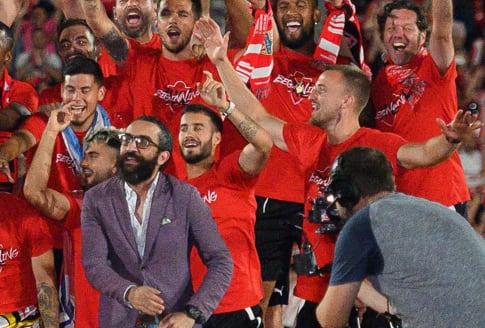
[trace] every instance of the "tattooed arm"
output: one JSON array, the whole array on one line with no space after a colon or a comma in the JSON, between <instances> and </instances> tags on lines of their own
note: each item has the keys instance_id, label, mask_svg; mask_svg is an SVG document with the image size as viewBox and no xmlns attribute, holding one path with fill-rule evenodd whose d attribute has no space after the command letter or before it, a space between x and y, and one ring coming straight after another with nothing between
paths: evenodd
<instances>
[{"instance_id":1,"label":"tattooed arm","mask_svg":"<svg viewBox=\"0 0 485 328\"><path fill-rule=\"evenodd\" d=\"M53 251L49 250L41 255L32 258L32 267L36 282L38 303L39 309L45 328L59 328L59 316L58 307L59 309L58 293L55 284L55 273Z\"/></svg>"},{"instance_id":2,"label":"tattooed arm","mask_svg":"<svg viewBox=\"0 0 485 328\"><path fill-rule=\"evenodd\" d=\"M60 132L66 128L70 121L66 119L59 124L58 115L62 115L68 111L67 107L71 104L66 104L65 108L61 110L57 109L52 111L47 125L44 131L33 159L30 168L27 173L24 186L24 193L26 200L44 215L52 219L63 220L70 209L70 203L65 195L47 187L48 182L51 170L53 152L56 138Z\"/></svg>"},{"instance_id":3,"label":"tattooed arm","mask_svg":"<svg viewBox=\"0 0 485 328\"><path fill-rule=\"evenodd\" d=\"M243 171L250 175L257 175L265 166L269 157L271 149L273 145L273 141L269 133L247 115L238 110L237 106L227 100L224 86L219 82L214 80L210 72L204 71L206 78L205 82L199 85L199 91L203 100L210 105L215 107L231 121L241 134L249 143L244 148L239 158L239 165Z\"/></svg>"},{"instance_id":4,"label":"tattooed arm","mask_svg":"<svg viewBox=\"0 0 485 328\"><path fill-rule=\"evenodd\" d=\"M82 6L86 20L96 36L103 44L103 45L109 53L112 58L119 64L123 65L127 59L129 46L127 41L116 26L108 16L102 3L101 0L81 0Z\"/></svg>"}]
</instances>

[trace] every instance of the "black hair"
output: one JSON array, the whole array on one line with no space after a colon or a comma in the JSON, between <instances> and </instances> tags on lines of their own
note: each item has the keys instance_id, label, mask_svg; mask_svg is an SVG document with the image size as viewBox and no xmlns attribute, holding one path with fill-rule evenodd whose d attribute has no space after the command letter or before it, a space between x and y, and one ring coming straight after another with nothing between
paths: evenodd
<instances>
[{"instance_id":1,"label":"black hair","mask_svg":"<svg viewBox=\"0 0 485 328\"><path fill-rule=\"evenodd\" d=\"M96 39L94 33L87 23L86 20L82 19L67 19L65 20L59 24L57 31L57 41L59 41L62 32L67 28L80 25L86 27L86 28L96 41Z\"/></svg>"},{"instance_id":2,"label":"black hair","mask_svg":"<svg viewBox=\"0 0 485 328\"><path fill-rule=\"evenodd\" d=\"M332 175L345 176L349 181L357 190L361 197L369 197L385 191L391 192L395 191L395 185L392 166L382 151L374 148L364 147L354 147L344 152L337 158L336 163L332 171Z\"/></svg>"},{"instance_id":3,"label":"black hair","mask_svg":"<svg viewBox=\"0 0 485 328\"><path fill-rule=\"evenodd\" d=\"M164 123L163 123L155 117L153 116L141 116L137 118L136 117L135 121L143 121L152 123L158 126L160 130L160 132L158 135L159 141L158 139L159 149L161 151L167 151L171 154L172 153L173 145L173 140L172 136L170 132Z\"/></svg>"},{"instance_id":4,"label":"black hair","mask_svg":"<svg viewBox=\"0 0 485 328\"><path fill-rule=\"evenodd\" d=\"M93 75L95 82L101 87L103 84L103 80L104 80L101 68L97 62L91 59L83 57L76 57L67 63L62 72L63 80L66 76L71 75L86 74Z\"/></svg>"},{"instance_id":5,"label":"black hair","mask_svg":"<svg viewBox=\"0 0 485 328\"><path fill-rule=\"evenodd\" d=\"M195 19L196 20L197 20L201 17L202 13L202 9L201 0L191 0L192 6L192 12L194 13ZM163 0L158 0L157 3L157 14L159 14L161 9L160 4L162 1Z\"/></svg>"},{"instance_id":6,"label":"black hair","mask_svg":"<svg viewBox=\"0 0 485 328\"><path fill-rule=\"evenodd\" d=\"M223 129L223 122L219 114L212 110L207 107L200 104L187 104L180 115L182 116L187 113L200 113L204 114L209 117L210 120L218 132L222 133Z\"/></svg>"},{"instance_id":7,"label":"black hair","mask_svg":"<svg viewBox=\"0 0 485 328\"><path fill-rule=\"evenodd\" d=\"M13 32L11 28L2 22L0 20L0 47L5 48L8 50L11 50L13 46L14 40Z\"/></svg>"},{"instance_id":8,"label":"black hair","mask_svg":"<svg viewBox=\"0 0 485 328\"><path fill-rule=\"evenodd\" d=\"M417 5L414 1L406 0L396 0L384 6L383 12L377 16L377 20L379 28L379 31L382 38L385 27L386 22L388 17L392 16L391 13L393 10L404 9L410 10L415 12L417 17L416 23L418 28L421 32L428 30L428 22L425 14L421 6Z\"/></svg>"}]
</instances>

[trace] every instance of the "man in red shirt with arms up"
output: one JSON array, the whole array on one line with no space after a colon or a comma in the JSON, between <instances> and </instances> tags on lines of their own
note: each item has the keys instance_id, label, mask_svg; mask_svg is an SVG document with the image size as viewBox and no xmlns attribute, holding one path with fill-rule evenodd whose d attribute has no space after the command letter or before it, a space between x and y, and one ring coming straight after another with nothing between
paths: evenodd
<instances>
[{"instance_id":1,"label":"man in red shirt with arms up","mask_svg":"<svg viewBox=\"0 0 485 328\"><path fill-rule=\"evenodd\" d=\"M428 49L424 47L428 25L422 9L412 1L398 0L387 4L383 13L378 19L380 34L388 55L388 65L381 69L373 84L371 99L375 112L375 120L377 127L382 131L395 133L412 142L421 142L440 133L439 127L433 122L437 117L449 122L456 113L457 100L455 79L457 75L452 37L453 14L452 16L452 0L432 0L432 27ZM406 172L402 177L396 177L402 192L442 203L443 205L453 207L461 214L465 216L466 211L465 202L470 198L459 156L456 152L449 159L438 165L428 168L422 168Z\"/></svg>"},{"instance_id":2,"label":"man in red shirt with arms up","mask_svg":"<svg viewBox=\"0 0 485 328\"><path fill-rule=\"evenodd\" d=\"M451 125L447 125L438 118L438 122L443 134L430 139L423 143L408 143L397 135L360 127L358 117L368 100L371 86L368 77L359 69L346 65L329 66L320 76L310 97L314 109L310 119L311 125L304 123L287 123L270 115L244 85L233 68L226 55L227 37L223 39L216 24L211 20L201 20L197 23L200 31L197 35L204 46L208 55L215 64L232 100L237 104L238 108L262 126L272 135L275 145L282 150L291 152L299 159L301 168L306 174L305 193L306 199L313 200L318 194L319 188L323 187L327 179L334 159L343 151L354 146L370 146L382 150L393 165L396 176L404 169L433 165L447 159L456 149L462 135L482 125L471 114L459 111ZM300 275L294 294L306 300L305 305L298 315L297 327L319 327L315 317L315 308L323 296L328 285L328 276L312 275L313 276ZM309 241L315 248L317 263L320 268L331 262L336 235L318 234L314 231L319 228L320 224L309 223L305 219L303 228ZM305 214L307 215L310 203L305 203Z\"/></svg>"},{"instance_id":3,"label":"man in red shirt with arms up","mask_svg":"<svg viewBox=\"0 0 485 328\"><path fill-rule=\"evenodd\" d=\"M86 278L81 259L82 242L80 220L82 196L81 191L74 193L47 188L52 166L51 160L57 138L60 134L69 124L73 116L67 108L52 111L27 175L24 188L24 194L27 200L48 218L60 221L66 230L63 238L64 248L63 279L61 279L62 299L62 326L72 325L80 327L98 327L99 292L90 285ZM81 163L83 188L86 190L114 175L116 171L116 159L119 152L120 144L118 137L119 131L114 129L101 128L86 136L83 144L85 148L84 157Z\"/></svg>"},{"instance_id":4,"label":"man in red shirt with arms up","mask_svg":"<svg viewBox=\"0 0 485 328\"><path fill-rule=\"evenodd\" d=\"M234 267L231 283L219 305L204 327L223 328L238 328L257 327L262 321L262 311L259 303L263 296L260 264L255 245L255 235L254 230L256 206L254 191L258 175L265 166L273 144L270 135L256 123L237 109L232 102L226 100L226 93L221 83L213 80L212 74L206 72L206 82L198 89L205 102L216 108L235 125L249 143L243 149L226 156L220 160L216 160L216 148L220 144L223 124L220 115L207 107L197 104L187 105L183 111L180 124L179 143L182 155L186 163L187 175L185 179L197 188L207 205L211 208L213 218L232 255ZM195 250L191 253L191 270L195 288L201 285L206 269Z\"/></svg>"}]
</instances>

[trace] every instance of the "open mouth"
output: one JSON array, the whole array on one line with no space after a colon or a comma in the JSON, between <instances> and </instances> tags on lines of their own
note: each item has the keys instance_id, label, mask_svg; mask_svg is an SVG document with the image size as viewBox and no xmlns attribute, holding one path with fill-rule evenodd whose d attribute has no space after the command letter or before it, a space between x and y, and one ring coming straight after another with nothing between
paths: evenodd
<instances>
[{"instance_id":1,"label":"open mouth","mask_svg":"<svg viewBox=\"0 0 485 328\"><path fill-rule=\"evenodd\" d=\"M394 49L394 50L399 51L405 49L406 45L404 43L400 42L394 42L392 45Z\"/></svg>"},{"instance_id":2,"label":"open mouth","mask_svg":"<svg viewBox=\"0 0 485 328\"><path fill-rule=\"evenodd\" d=\"M73 105L72 107L71 105L71 110L70 110L72 114L81 114L85 108L85 106L83 105Z\"/></svg>"},{"instance_id":3,"label":"open mouth","mask_svg":"<svg viewBox=\"0 0 485 328\"><path fill-rule=\"evenodd\" d=\"M289 22L286 24L286 28L290 33L294 33L298 31L301 27L301 23L296 21L291 21L293 22Z\"/></svg>"},{"instance_id":4,"label":"open mouth","mask_svg":"<svg viewBox=\"0 0 485 328\"><path fill-rule=\"evenodd\" d=\"M174 27L170 27L167 31L167 35L171 41L177 41L181 33L179 29Z\"/></svg>"},{"instance_id":5,"label":"open mouth","mask_svg":"<svg viewBox=\"0 0 485 328\"><path fill-rule=\"evenodd\" d=\"M135 25L140 25L142 22L142 18L141 14L137 11L133 10L134 11L130 11L126 16L126 21L128 25L137 26Z\"/></svg>"},{"instance_id":6,"label":"open mouth","mask_svg":"<svg viewBox=\"0 0 485 328\"><path fill-rule=\"evenodd\" d=\"M188 141L184 141L183 146L185 148L194 148L198 146L200 144L197 141L193 140L186 140Z\"/></svg>"}]
</instances>

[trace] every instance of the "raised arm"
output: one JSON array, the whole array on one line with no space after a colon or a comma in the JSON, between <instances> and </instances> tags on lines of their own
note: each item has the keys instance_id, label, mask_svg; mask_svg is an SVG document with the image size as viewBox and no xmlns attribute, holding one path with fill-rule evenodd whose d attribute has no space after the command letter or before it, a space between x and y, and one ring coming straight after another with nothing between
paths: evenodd
<instances>
[{"instance_id":1,"label":"raised arm","mask_svg":"<svg viewBox=\"0 0 485 328\"><path fill-rule=\"evenodd\" d=\"M81 4L82 3L78 0L54 0L53 3L58 9L62 11L63 14L66 19L85 19L85 17Z\"/></svg>"},{"instance_id":2,"label":"raised arm","mask_svg":"<svg viewBox=\"0 0 485 328\"><path fill-rule=\"evenodd\" d=\"M450 0L432 0L432 29L430 37L429 46L430 53L440 72L443 74L447 71L454 57L454 49L452 37L453 16L452 1Z\"/></svg>"},{"instance_id":3,"label":"raised arm","mask_svg":"<svg viewBox=\"0 0 485 328\"><path fill-rule=\"evenodd\" d=\"M222 37L218 26L211 18L207 19L201 18L196 24L194 32L196 36L205 47L207 55L216 67L230 98L235 104L239 111L246 115L256 122L271 135L274 143L277 147L285 151L289 150L288 149L283 137L283 129L285 122L269 114L264 107L253 94L244 84L234 69L227 56L228 34Z\"/></svg>"},{"instance_id":4,"label":"raised arm","mask_svg":"<svg viewBox=\"0 0 485 328\"><path fill-rule=\"evenodd\" d=\"M59 323L58 306L59 308L58 293L56 287L56 283L53 251L51 249L46 252L38 256L32 258L32 267L35 279L36 280L37 294L39 309L45 328L59 328Z\"/></svg>"},{"instance_id":5,"label":"raised arm","mask_svg":"<svg viewBox=\"0 0 485 328\"><path fill-rule=\"evenodd\" d=\"M221 113L225 114L238 130L241 134L249 143L244 148L239 158L239 164L244 172L250 175L257 175L266 165L273 143L272 139L267 131L249 117L243 113L234 105L226 100L226 93L223 85L219 82L214 80L210 72L205 71L206 80L203 84L199 84L199 91L203 99L210 105L217 108Z\"/></svg>"},{"instance_id":6,"label":"raised arm","mask_svg":"<svg viewBox=\"0 0 485 328\"><path fill-rule=\"evenodd\" d=\"M52 157L54 149L55 141L59 133L65 129L69 125L71 117L67 108L67 104L64 109L57 109L52 111L33 159L30 168L27 173L24 188L24 193L26 200L44 215L52 219L63 220L70 209L70 203L65 195L47 187L52 165Z\"/></svg>"},{"instance_id":7,"label":"raised arm","mask_svg":"<svg viewBox=\"0 0 485 328\"><path fill-rule=\"evenodd\" d=\"M112 58L119 64L123 65L127 59L129 46L128 42L116 26L108 16L103 5L100 0L81 0L82 6L86 20L96 36L102 43Z\"/></svg>"},{"instance_id":8,"label":"raised arm","mask_svg":"<svg viewBox=\"0 0 485 328\"><path fill-rule=\"evenodd\" d=\"M27 6L27 2L24 0L0 0L0 13L2 13L0 19L1 22L10 27L11 27L17 18L22 15L25 14L24 7Z\"/></svg>"},{"instance_id":9,"label":"raised arm","mask_svg":"<svg viewBox=\"0 0 485 328\"><path fill-rule=\"evenodd\" d=\"M477 120L477 115L471 115L470 112L466 112L459 110L455 116L454 120L450 124L446 125L441 119L437 119L437 123L439 124L442 131L441 135L429 139L425 142L421 143L407 143L400 147L397 155L399 163L402 167L409 169L436 165L450 157L457 148L463 137L463 135L471 133L482 126L481 122Z\"/></svg>"}]
</instances>

